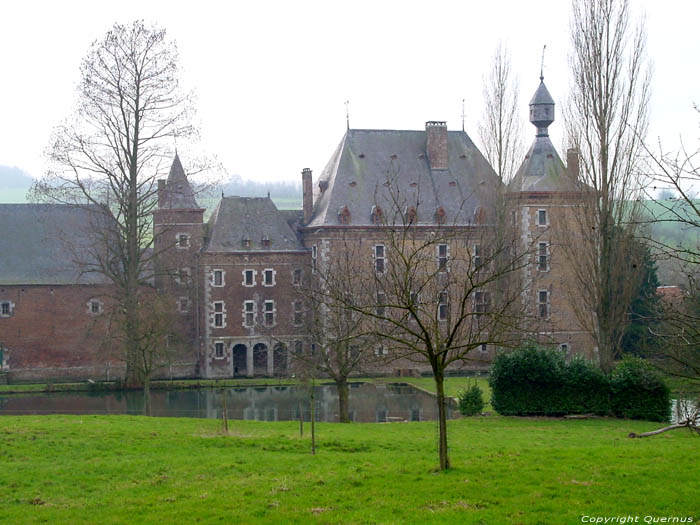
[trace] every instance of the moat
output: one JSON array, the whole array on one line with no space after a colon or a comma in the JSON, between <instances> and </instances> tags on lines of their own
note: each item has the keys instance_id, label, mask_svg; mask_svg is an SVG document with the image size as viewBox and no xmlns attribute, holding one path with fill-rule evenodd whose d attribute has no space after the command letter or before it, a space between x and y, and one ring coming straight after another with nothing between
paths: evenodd
<instances>
[{"instance_id":1,"label":"moat","mask_svg":"<svg viewBox=\"0 0 700 525\"><path fill-rule=\"evenodd\" d=\"M185 390L157 390L151 392L151 416L162 417L222 418L224 403L228 419L271 421L299 420L301 412L305 421L310 419L310 393L307 388L292 386L206 388ZM139 415L144 414L144 395L139 391L120 392L83 392L0 395L0 415L86 414ZM409 385L400 384L378 385L367 383L351 383L349 402L350 420L359 422L419 421L437 419L437 405L434 397ZM315 417L317 421L333 422L338 420L338 397L335 385L321 385L314 388ZM456 417L458 412L448 408L448 417Z\"/></svg>"}]
</instances>

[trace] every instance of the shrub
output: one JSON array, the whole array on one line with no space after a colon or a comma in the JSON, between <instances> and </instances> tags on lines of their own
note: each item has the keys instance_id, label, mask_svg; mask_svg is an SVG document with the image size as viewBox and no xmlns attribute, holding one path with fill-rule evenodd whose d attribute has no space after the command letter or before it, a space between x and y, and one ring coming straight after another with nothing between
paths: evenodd
<instances>
[{"instance_id":1,"label":"shrub","mask_svg":"<svg viewBox=\"0 0 700 525\"><path fill-rule=\"evenodd\" d=\"M471 383L467 389L462 391L458 395L458 406L461 414L467 416L471 416L482 413L484 407L483 392L475 382Z\"/></svg>"},{"instance_id":2,"label":"shrub","mask_svg":"<svg viewBox=\"0 0 700 525\"><path fill-rule=\"evenodd\" d=\"M642 419L661 422L670 420L671 410L670 391L657 372L644 360L637 358L629 358L624 360L614 369L610 379L610 387L612 395L612 412L618 417L634 419Z\"/></svg>"}]
</instances>

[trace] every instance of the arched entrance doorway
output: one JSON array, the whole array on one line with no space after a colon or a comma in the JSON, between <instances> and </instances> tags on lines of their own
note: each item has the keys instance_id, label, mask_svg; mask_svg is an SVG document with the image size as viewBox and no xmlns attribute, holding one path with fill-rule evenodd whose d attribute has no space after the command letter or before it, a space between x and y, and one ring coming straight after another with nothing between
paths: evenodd
<instances>
[{"instance_id":1,"label":"arched entrance doorway","mask_svg":"<svg viewBox=\"0 0 700 525\"><path fill-rule=\"evenodd\" d=\"M247 349L246 345L242 344L238 344L233 347L233 373L234 377L247 375Z\"/></svg>"},{"instance_id":2,"label":"arched entrance doorway","mask_svg":"<svg viewBox=\"0 0 700 525\"><path fill-rule=\"evenodd\" d=\"M254 375L267 375L267 360L268 348L266 344L262 343L257 343L253 348L253 369Z\"/></svg>"}]
</instances>

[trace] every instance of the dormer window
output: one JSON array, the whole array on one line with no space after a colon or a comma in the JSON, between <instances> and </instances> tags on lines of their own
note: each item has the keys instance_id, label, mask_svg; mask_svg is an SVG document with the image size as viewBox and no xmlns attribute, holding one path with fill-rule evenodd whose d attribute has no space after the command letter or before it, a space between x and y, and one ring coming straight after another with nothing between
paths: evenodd
<instances>
[{"instance_id":1,"label":"dormer window","mask_svg":"<svg viewBox=\"0 0 700 525\"><path fill-rule=\"evenodd\" d=\"M383 212L380 206L373 206L371 212L371 219L373 224L382 224L383 222Z\"/></svg>"},{"instance_id":2,"label":"dormer window","mask_svg":"<svg viewBox=\"0 0 700 525\"><path fill-rule=\"evenodd\" d=\"M409 225L415 222L417 218L417 211L415 206L409 206L406 210L406 221Z\"/></svg>"},{"instance_id":3,"label":"dormer window","mask_svg":"<svg viewBox=\"0 0 700 525\"><path fill-rule=\"evenodd\" d=\"M245 248L249 248L251 245L251 240L248 238L243 238L242 241L242 246Z\"/></svg>"},{"instance_id":4,"label":"dormer window","mask_svg":"<svg viewBox=\"0 0 700 525\"><path fill-rule=\"evenodd\" d=\"M481 207L479 207L475 210L474 215L474 223L477 224L485 224L486 222L486 214L485 210Z\"/></svg>"},{"instance_id":5,"label":"dormer window","mask_svg":"<svg viewBox=\"0 0 700 525\"><path fill-rule=\"evenodd\" d=\"M270 245L270 240L268 236L263 236L261 240L262 246L267 247L271 246Z\"/></svg>"},{"instance_id":6,"label":"dormer window","mask_svg":"<svg viewBox=\"0 0 700 525\"><path fill-rule=\"evenodd\" d=\"M437 208L435 215L436 222L439 224L443 224L445 220L446 216L446 212L442 206L441 206Z\"/></svg>"},{"instance_id":7,"label":"dormer window","mask_svg":"<svg viewBox=\"0 0 700 525\"><path fill-rule=\"evenodd\" d=\"M338 215L338 219L340 224L349 224L350 220L351 214L347 206L344 206L339 210Z\"/></svg>"}]
</instances>

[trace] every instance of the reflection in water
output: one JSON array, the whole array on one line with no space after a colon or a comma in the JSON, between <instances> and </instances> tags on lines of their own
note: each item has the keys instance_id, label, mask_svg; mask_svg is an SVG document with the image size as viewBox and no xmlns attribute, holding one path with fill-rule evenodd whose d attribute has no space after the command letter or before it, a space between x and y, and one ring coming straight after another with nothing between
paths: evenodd
<instances>
[{"instance_id":1,"label":"reflection in water","mask_svg":"<svg viewBox=\"0 0 700 525\"><path fill-rule=\"evenodd\" d=\"M307 388L291 386L271 386L267 387L236 387L220 389L200 389L165 391L150 391L150 411L152 416L167 417L221 418L225 395L228 418L267 421L298 420L302 414L305 421L310 421L309 392ZM55 393L0 396L0 414L125 414L144 415L144 396L140 391L102 393ZM378 422L434 420L438 416L435 398L408 385L376 385L368 383L351 383L349 405L350 420L358 422ZM316 421L338 421L338 395L334 385L315 386L314 396ZM456 417L456 412L448 408L448 417Z\"/></svg>"}]
</instances>

